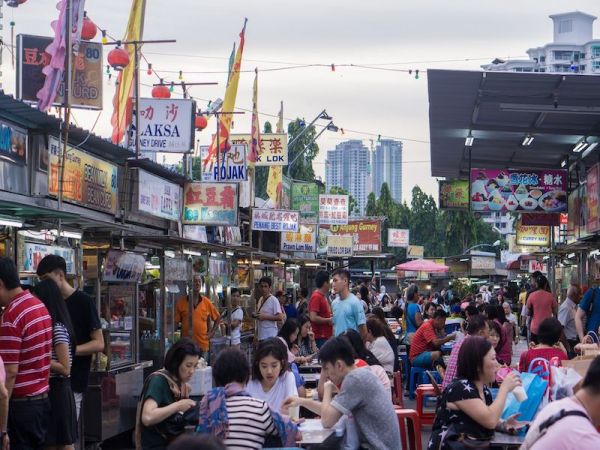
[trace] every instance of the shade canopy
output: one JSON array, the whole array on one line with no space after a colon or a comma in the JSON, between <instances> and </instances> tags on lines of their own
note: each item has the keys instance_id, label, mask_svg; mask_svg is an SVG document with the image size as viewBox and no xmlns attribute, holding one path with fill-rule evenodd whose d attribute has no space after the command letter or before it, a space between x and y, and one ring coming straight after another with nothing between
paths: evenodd
<instances>
[{"instance_id":1,"label":"shade canopy","mask_svg":"<svg viewBox=\"0 0 600 450\"><path fill-rule=\"evenodd\" d=\"M416 272L439 273L446 272L450 269L448 266L436 263L432 261L421 259L417 259L395 266L396 270L409 271Z\"/></svg>"}]
</instances>

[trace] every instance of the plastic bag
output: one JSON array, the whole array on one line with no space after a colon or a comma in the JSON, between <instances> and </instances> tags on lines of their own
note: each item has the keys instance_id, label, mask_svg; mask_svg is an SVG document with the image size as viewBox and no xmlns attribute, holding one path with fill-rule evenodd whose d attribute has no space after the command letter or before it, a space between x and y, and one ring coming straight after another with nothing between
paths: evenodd
<instances>
[{"instance_id":1,"label":"plastic bag","mask_svg":"<svg viewBox=\"0 0 600 450\"><path fill-rule=\"evenodd\" d=\"M574 369L570 367L551 367L552 375L552 382L551 391L553 400L559 400L566 397L572 396L574 393L574 387L583 377Z\"/></svg>"},{"instance_id":2,"label":"plastic bag","mask_svg":"<svg viewBox=\"0 0 600 450\"><path fill-rule=\"evenodd\" d=\"M528 397L526 401L519 403L513 393L509 393L505 405L502 415L503 420L513 415L520 412L519 421L531 421L534 417L544 398L546 390L549 382L532 373L524 372L520 374L524 390L526 391Z\"/></svg>"}]
</instances>

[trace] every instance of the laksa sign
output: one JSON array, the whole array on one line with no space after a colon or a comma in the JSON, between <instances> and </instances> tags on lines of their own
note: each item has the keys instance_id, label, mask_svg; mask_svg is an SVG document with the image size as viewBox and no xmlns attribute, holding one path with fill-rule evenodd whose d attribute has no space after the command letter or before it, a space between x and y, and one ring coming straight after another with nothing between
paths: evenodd
<instances>
[{"instance_id":1,"label":"laksa sign","mask_svg":"<svg viewBox=\"0 0 600 450\"><path fill-rule=\"evenodd\" d=\"M141 152L187 153L192 147L194 132L193 127L195 104L191 99L168 99L140 98L140 129L139 134ZM133 132L130 138L130 147L135 148L135 136Z\"/></svg>"}]
</instances>

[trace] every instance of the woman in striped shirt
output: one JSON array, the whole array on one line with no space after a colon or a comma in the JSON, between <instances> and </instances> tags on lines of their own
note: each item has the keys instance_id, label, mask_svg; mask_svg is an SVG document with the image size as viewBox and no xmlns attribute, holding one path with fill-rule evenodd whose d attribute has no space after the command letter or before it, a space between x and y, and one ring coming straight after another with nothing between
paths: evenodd
<instances>
[{"instance_id":1,"label":"woman in striped shirt","mask_svg":"<svg viewBox=\"0 0 600 450\"><path fill-rule=\"evenodd\" d=\"M53 339L52 356L50 371L50 387L49 396L51 407L51 413L48 424L45 445L49 448L64 450L72 450L77 439L77 433L75 403L70 380L71 364L75 348L75 335L70 317L65 303L58 287L54 281L47 279L38 283L32 291L45 305L52 320Z\"/></svg>"}]
</instances>

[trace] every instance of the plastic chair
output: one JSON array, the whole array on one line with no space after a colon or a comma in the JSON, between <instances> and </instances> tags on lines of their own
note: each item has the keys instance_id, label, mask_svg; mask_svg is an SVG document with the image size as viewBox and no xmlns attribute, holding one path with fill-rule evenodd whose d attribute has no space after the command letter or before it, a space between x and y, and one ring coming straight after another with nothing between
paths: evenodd
<instances>
[{"instance_id":1,"label":"plastic chair","mask_svg":"<svg viewBox=\"0 0 600 450\"><path fill-rule=\"evenodd\" d=\"M451 323L453 324L449 324L445 325L445 330L446 334L451 334L460 330L460 323Z\"/></svg>"},{"instance_id":2,"label":"plastic chair","mask_svg":"<svg viewBox=\"0 0 600 450\"><path fill-rule=\"evenodd\" d=\"M401 439L402 449L413 450L422 450L421 427L419 416L415 410L407 409L396 409L395 411L398 419Z\"/></svg>"},{"instance_id":3,"label":"plastic chair","mask_svg":"<svg viewBox=\"0 0 600 450\"><path fill-rule=\"evenodd\" d=\"M402 377L402 373L399 371L393 374L393 403L403 409L403 398Z\"/></svg>"},{"instance_id":4,"label":"plastic chair","mask_svg":"<svg viewBox=\"0 0 600 450\"><path fill-rule=\"evenodd\" d=\"M424 404L427 397L432 397L437 399L437 395L436 390L433 385L429 384L422 384L417 387L416 392L416 410L418 414L420 421L422 425L432 425L434 421L435 416L435 412L424 412Z\"/></svg>"}]
</instances>

